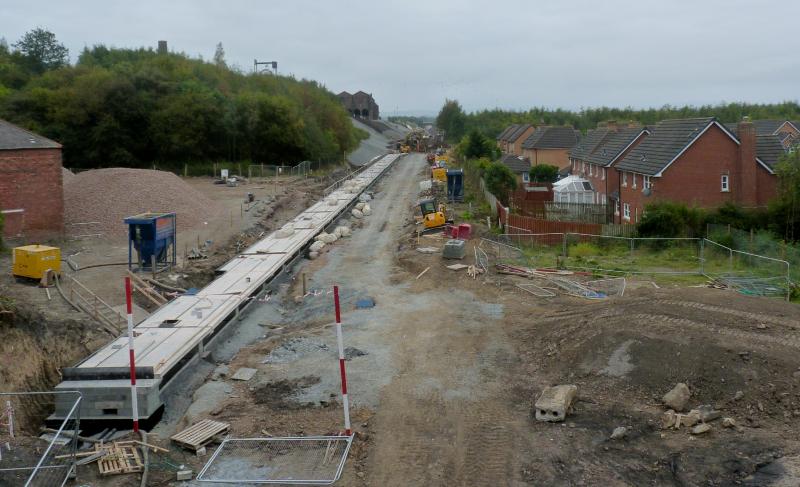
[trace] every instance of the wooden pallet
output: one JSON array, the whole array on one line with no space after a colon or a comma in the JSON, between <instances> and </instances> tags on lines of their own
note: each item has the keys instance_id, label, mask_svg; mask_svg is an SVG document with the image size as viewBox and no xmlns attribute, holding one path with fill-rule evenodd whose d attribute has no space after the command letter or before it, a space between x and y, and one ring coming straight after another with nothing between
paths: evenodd
<instances>
[{"instance_id":1,"label":"wooden pallet","mask_svg":"<svg viewBox=\"0 0 800 487\"><path fill-rule=\"evenodd\" d=\"M112 445L95 445L95 449L99 453L106 449L107 453L98 460L98 467L101 475L107 475L142 472L143 468L143 464L139 452L135 446L121 446L116 443Z\"/></svg>"},{"instance_id":2,"label":"wooden pallet","mask_svg":"<svg viewBox=\"0 0 800 487\"><path fill-rule=\"evenodd\" d=\"M171 440L186 448L196 451L213 440L218 435L226 433L229 428L229 424L211 420L205 419L178 433L172 436Z\"/></svg>"}]
</instances>

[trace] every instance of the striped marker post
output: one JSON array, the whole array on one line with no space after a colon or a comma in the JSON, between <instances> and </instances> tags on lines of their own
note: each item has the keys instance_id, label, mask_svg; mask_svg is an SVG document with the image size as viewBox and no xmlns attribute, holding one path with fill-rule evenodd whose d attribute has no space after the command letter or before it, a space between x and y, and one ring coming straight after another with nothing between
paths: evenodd
<instances>
[{"instance_id":1,"label":"striped marker post","mask_svg":"<svg viewBox=\"0 0 800 487\"><path fill-rule=\"evenodd\" d=\"M347 390L347 386L343 340L341 324L340 302L339 299L338 286L334 285L334 296L336 320L336 328L339 358L344 415L345 425L345 432L346 436L352 436L349 412L349 403Z\"/></svg>"},{"instance_id":2,"label":"striped marker post","mask_svg":"<svg viewBox=\"0 0 800 487\"><path fill-rule=\"evenodd\" d=\"M127 316L127 325L130 369L131 385L132 411L133 431L139 433L138 410L138 403L136 383L135 363L134 342L133 320L132 301L132 290L130 277L125 277L126 306Z\"/></svg>"}]
</instances>

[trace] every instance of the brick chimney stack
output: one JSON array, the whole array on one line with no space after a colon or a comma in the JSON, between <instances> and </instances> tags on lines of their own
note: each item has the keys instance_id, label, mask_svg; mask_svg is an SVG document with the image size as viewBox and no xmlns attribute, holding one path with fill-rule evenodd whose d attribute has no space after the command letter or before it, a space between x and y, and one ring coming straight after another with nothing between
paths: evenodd
<instances>
[{"instance_id":1,"label":"brick chimney stack","mask_svg":"<svg viewBox=\"0 0 800 487\"><path fill-rule=\"evenodd\" d=\"M738 136L740 141L738 167L738 175L735 176L739 183L733 182L734 188L738 189L738 196L735 198L736 202L744 206L756 206L758 202L757 197L758 193L757 180L756 141L756 132L753 124L748 117L744 117L738 124L737 128Z\"/></svg>"}]
</instances>

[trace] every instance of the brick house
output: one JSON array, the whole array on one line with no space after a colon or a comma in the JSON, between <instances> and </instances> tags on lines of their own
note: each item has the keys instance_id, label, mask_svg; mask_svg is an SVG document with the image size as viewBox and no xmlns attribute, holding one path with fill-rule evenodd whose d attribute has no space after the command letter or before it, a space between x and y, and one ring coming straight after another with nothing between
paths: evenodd
<instances>
[{"instance_id":1,"label":"brick house","mask_svg":"<svg viewBox=\"0 0 800 487\"><path fill-rule=\"evenodd\" d=\"M791 147L800 143L800 122L788 120L754 120L753 124L755 128L757 136L777 136L785 148ZM737 124L726 124L726 127L733 132L736 133Z\"/></svg>"},{"instance_id":2,"label":"brick house","mask_svg":"<svg viewBox=\"0 0 800 487\"><path fill-rule=\"evenodd\" d=\"M619 200L619 181L614 164L623 158L626 154L649 134L649 130L639 127L619 127L613 125L594 130L587 134L586 138L570 152L571 173L583 177L590 182L595 192L592 202L596 204L613 204L610 200Z\"/></svg>"},{"instance_id":3,"label":"brick house","mask_svg":"<svg viewBox=\"0 0 800 487\"><path fill-rule=\"evenodd\" d=\"M359 91L353 94L343 91L337 95L340 101L351 115L356 118L362 118L372 120L377 120L380 118L379 113L379 107L372 95L363 91Z\"/></svg>"},{"instance_id":4,"label":"brick house","mask_svg":"<svg viewBox=\"0 0 800 487\"><path fill-rule=\"evenodd\" d=\"M508 143L508 139L511 134L517 130L521 126L518 124L512 124L500 133L497 137L497 145L502 153L507 153Z\"/></svg>"},{"instance_id":5,"label":"brick house","mask_svg":"<svg viewBox=\"0 0 800 487\"><path fill-rule=\"evenodd\" d=\"M619 179L619 201L615 208L616 222L635 224L639 222L648 203L661 200L681 202L691 206L711 208L730 202L746 207L762 206L775 196L776 180L773 169L778 157L772 151L767 157L767 149L776 150L777 136L765 136L761 143L762 160L757 154L759 141L754 124L746 120L739 123L735 134L713 117L661 121L650 129L650 134L633 147L614 165Z\"/></svg>"},{"instance_id":6,"label":"brick house","mask_svg":"<svg viewBox=\"0 0 800 487\"><path fill-rule=\"evenodd\" d=\"M508 138L508 133L516 129L519 125L514 124L510 125L497 135L497 148L500 149L500 152L505 152L505 143Z\"/></svg>"},{"instance_id":7,"label":"brick house","mask_svg":"<svg viewBox=\"0 0 800 487\"><path fill-rule=\"evenodd\" d=\"M3 237L24 237L28 239L42 239L60 237L64 232L64 209L62 179L62 148L60 144L0 119L0 209L4 217Z\"/></svg>"},{"instance_id":8,"label":"brick house","mask_svg":"<svg viewBox=\"0 0 800 487\"><path fill-rule=\"evenodd\" d=\"M522 155L522 144L529 136L535 132L536 128L530 124L520 124L517 129L508 133L504 153L514 154L518 156Z\"/></svg>"},{"instance_id":9,"label":"brick house","mask_svg":"<svg viewBox=\"0 0 800 487\"><path fill-rule=\"evenodd\" d=\"M531 164L529 159L513 154L506 154L500 159L500 163L509 168L516 176L518 185L523 186L530 182L530 174Z\"/></svg>"},{"instance_id":10,"label":"brick house","mask_svg":"<svg viewBox=\"0 0 800 487\"><path fill-rule=\"evenodd\" d=\"M535 130L522 144L522 156L528 158L532 165L547 164L555 166L561 169L569 167L569 151L579 143L579 133L571 127L563 127L542 126Z\"/></svg>"}]
</instances>

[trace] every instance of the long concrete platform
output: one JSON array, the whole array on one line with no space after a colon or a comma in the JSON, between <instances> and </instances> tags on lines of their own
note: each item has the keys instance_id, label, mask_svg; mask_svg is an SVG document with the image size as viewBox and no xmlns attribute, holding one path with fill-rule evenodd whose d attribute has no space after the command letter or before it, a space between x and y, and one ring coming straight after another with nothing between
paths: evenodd
<instances>
[{"instance_id":1,"label":"long concrete platform","mask_svg":"<svg viewBox=\"0 0 800 487\"><path fill-rule=\"evenodd\" d=\"M303 254L314 238L345 213L358 201L358 197L383 175L402 154L388 154L329 188L323 198L282 227L243 251L217 270L219 276L196 294L179 296L160 308L134 328L139 419L145 422L163 407L163 396L173 377L195 360L211 345L219 332L261 296L268 284ZM56 390L77 390L83 395L81 420L110 421L130 420L132 416L128 340L127 334L113 341L76 365L62 370L62 382L56 386ZM62 420L72 406L66 401L56 403L56 410L49 420Z\"/></svg>"}]
</instances>

